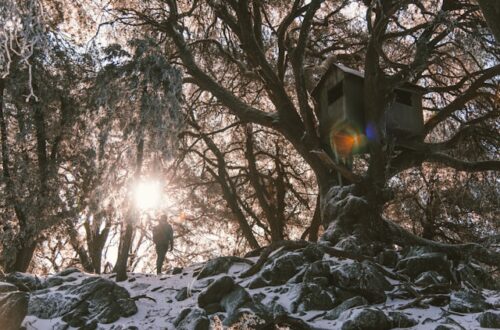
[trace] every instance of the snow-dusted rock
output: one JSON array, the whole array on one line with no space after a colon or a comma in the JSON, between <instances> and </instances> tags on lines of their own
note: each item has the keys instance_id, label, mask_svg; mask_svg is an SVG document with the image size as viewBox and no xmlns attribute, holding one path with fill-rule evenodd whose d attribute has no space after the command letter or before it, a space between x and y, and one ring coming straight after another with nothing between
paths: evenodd
<instances>
[{"instance_id":1,"label":"snow-dusted rock","mask_svg":"<svg viewBox=\"0 0 500 330\"><path fill-rule=\"evenodd\" d=\"M32 291L42 289L45 287L44 284L37 276L29 274L18 272L14 272L9 274L5 278L5 280L10 283L15 285L20 291Z\"/></svg>"},{"instance_id":2,"label":"snow-dusted rock","mask_svg":"<svg viewBox=\"0 0 500 330\"><path fill-rule=\"evenodd\" d=\"M498 312L487 311L479 315L477 319L482 327L491 328L496 328L496 329L500 328L500 313Z\"/></svg>"},{"instance_id":3,"label":"snow-dusted rock","mask_svg":"<svg viewBox=\"0 0 500 330\"><path fill-rule=\"evenodd\" d=\"M173 323L177 330L208 330L210 326L210 322L204 309L197 308L187 308L182 310L178 317L177 317Z\"/></svg>"},{"instance_id":4,"label":"snow-dusted rock","mask_svg":"<svg viewBox=\"0 0 500 330\"><path fill-rule=\"evenodd\" d=\"M464 313L475 313L484 311L492 306L486 302L485 297L481 293L470 290L462 290L452 294L449 306L449 309L455 312Z\"/></svg>"},{"instance_id":5,"label":"snow-dusted rock","mask_svg":"<svg viewBox=\"0 0 500 330\"><path fill-rule=\"evenodd\" d=\"M384 312L378 309L374 308L365 308L361 309L350 310L342 314L342 318L346 320L342 323L341 330L387 330L393 328L390 320Z\"/></svg>"},{"instance_id":6,"label":"snow-dusted rock","mask_svg":"<svg viewBox=\"0 0 500 330\"><path fill-rule=\"evenodd\" d=\"M223 273L227 273L232 265L238 262L244 263L248 263L248 260L232 256L226 256L222 257L218 257L207 262L200 272L196 278L201 279L208 277L217 275Z\"/></svg>"},{"instance_id":7,"label":"snow-dusted rock","mask_svg":"<svg viewBox=\"0 0 500 330\"><path fill-rule=\"evenodd\" d=\"M325 319L331 320L335 320L336 319L344 312L349 309L360 306L369 304L368 303L368 301L364 298L360 296L357 296L346 300L336 307L331 310L325 315Z\"/></svg>"},{"instance_id":8,"label":"snow-dusted rock","mask_svg":"<svg viewBox=\"0 0 500 330\"><path fill-rule=\"evenodd\" d=\"M399 261L396 266L397 270L413 279L417 278L421 273L429 271L434 271L447 279L451 280L451 272L450 274L451 265L447 258L445 254L434 252L429 253L425 253L417 256L413 256L405 258Z\"/></svg>"},{"instance_id":9,"label":"snow-dusted rock","mask_svg":"<svg viewBox=\"0 0 500 330\"><path fill-rule=\"evenodd\" d=\"M30 297L28 314L44 319L63 317L63 321L74 327L79 327L96 323L112 323L121 317L132 316L138 311L134 301L130 299L129 292L112 281L99 277L89 277L78 284L67 286L60 291L45 290L34 292Z\"/></svg>"},{"instance_id":10,"label":"snow-dusted rock","mask_svg":"<svg viewBox=\"0 0 500 330\"><path fill-rule=\"evenodd\" d=\"M357 262L355 261L351 263L346 263L334 268L331 272L334 285L339 288L362 296L372 303L380 303L386 301L386 296L385 291L391 290L392 286L381 272L369 262Z\"/></svg>"}]
</instances>

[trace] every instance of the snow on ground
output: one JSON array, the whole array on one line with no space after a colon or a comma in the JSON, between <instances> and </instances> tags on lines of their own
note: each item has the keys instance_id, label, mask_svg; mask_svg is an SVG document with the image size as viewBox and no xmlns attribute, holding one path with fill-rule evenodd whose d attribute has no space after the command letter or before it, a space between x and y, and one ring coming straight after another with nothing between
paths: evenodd
<instances>
[{"instance_id":1,"label":"snow on ground","mask_svg":"<svg viewBox=\"0 0 500 330\"><path fill-rule=\"evenodd\" d=\"M255 276L241 280L238 275L250 266L244 263L236 263L225 273L203 279L197 280L195 275L203 268L203 264L196 264L184 269L178 274L159 275L131 273L127 281L117 283L128 291L135 300L139 311L135 315L128 317L123 317L111 324L99 324L98 329L122 330L127 329L175 329L173 322L182 310L189 307L197 307L197 295L215 279L228 275L232 277L253 296L265 294L262 304L269 305L278 303L289 312L293 310L292 303L298 299L297 283L288 283L278 286L267 286L256 289L249 289L248 285ZM442 307L432 307L426 308L411 308L400 310L420 323L416 326L405 329L433 330L446 319L446 323L451 324L455 323L457 329L479 329L477 318L480 313L461 314L448 311L448 306ZM291 315L306 321L315 329L340 329L346 318L353 317L360 309L346 311L336 320L326 320L322 318L328 311L302 311ZM23 323L26 330L41 329L75 329L68 326L58 318L44 320L31 315L26 317ZM385 303L370 306L385 311L398 311L398 307L407 304L412 299L392 299L388 297ZM497 305L500 301L500 291L483 290L484 295L489 303ZM186 299L178 302L175 298L179 291L186 286L191 295ZM77 284L85 279L96 275L81 273L74 273L75 280L71 284ZM324 255L324 260L329 259L339 263L351 263L351 260L342 260ZM100 275L104 278L113 280L113 274ZM45 290L58 291L61 286L55 286ZM392 285L400 284L396 280L387 278ZM212 316L211 323L213 329L214 321Z\"/></svg>"}]
</instances>

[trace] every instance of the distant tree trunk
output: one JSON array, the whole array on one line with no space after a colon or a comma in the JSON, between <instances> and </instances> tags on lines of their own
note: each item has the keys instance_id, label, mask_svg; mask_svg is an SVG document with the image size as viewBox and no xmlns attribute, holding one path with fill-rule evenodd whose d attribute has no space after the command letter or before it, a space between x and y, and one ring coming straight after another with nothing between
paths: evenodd
<instances>
[{"instance_id":1,"label":"distant tree trunk","mask_svg":"<svg viewBox=\"0 0 500 330\"><path fill-rule=\"evenodd\" d=\"M500 1L496 0L478 0L480 7L488 25L496 39L496 42L500 44Z\"/></svg>"},{"instance_id":2,"label":"distant tree trunk","mask_svg":"<svg viewBox=\"0 0 500 330\"><path fill-rule=\"evenodd\" d=\"M131 249L134 228L133 223L133 217L135 214L135 207L131 203L125 217L125 229L122 228L122 234L120 238L120 242L119 246L117 259L114 270L116 273L116 281L123 281L127 279L127 267L130 249ZM143 162L144 146L144 139L141 135L137 144L136 165L136 169L134 177L135 180L139 180Z\"/></svg>"},{"instance_id":3,"label":"distant tree trunk","mask_svg":"<svg viewBox=\"0 0 500 330\"><path fill-rule=\"evenodd\" d=\"M319 231L321 223L321 201L320 194L318 193L314 212L312 220L310 225L302 235L301 239L305 239L307 237L308 240L312 242L316 242L318 239Z\"/></svg>"}]
</instances>

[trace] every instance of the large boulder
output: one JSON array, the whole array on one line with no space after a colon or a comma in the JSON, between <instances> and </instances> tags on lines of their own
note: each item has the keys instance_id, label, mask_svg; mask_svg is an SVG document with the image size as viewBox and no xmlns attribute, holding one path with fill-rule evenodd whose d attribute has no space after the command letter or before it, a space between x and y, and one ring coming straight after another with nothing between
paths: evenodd
<instances>
[{"instance_id":1,"label":"large boulder","mask_svg":"<svg viewBox=\"0 0 500 330\"><path fill-rule=\"evenodd\" d=\"M0 324L2 330L16 330L20 329L21 324L27 313L28 307L28 293L18 291L16 290L4 291L0 294ZM0 285L2 287L6 290L6 288L13 289L5 285Z\"/></svg>"},{"instance_id":2,"label":"large boulder","mask_svg":"<svg viewBox=\"0 0 500 330\"><path fill-rule=\"evenodd\" d=\"M217 275L223 273L227 273L233 264L240 262L241 263L246 263L250 262L245 259L232 256L225 256L219 257L208 261L200 272L196 278L201 279L208 277Z\"/></svg>"},{"instance_id":3,"label":"large boulder","mask_svg":"<svg viewBox=\"0 0 500 330\"><path fill-rule=\"evenodd\" d=\"M372 308L364 308L366 309L355 310L351 310L343 314L341 318L346 320L342 323L341 330L387 330L393 328L390 320L384 312L378 309Z\"/></svg>"},{"instance_id":4,"label":"large boulder","mask_svg":"<svg viewBox=\"0 0 500 330\"><path fill-rule=\"evenodd\" d=\"M198 308L186 308L180 312L177 318L173 322L175 329L180 330L208 330L210 327L210 322L206 314L205 310Z\"/></svg>"},{"instance_id":5,"label":"large boulder","mask_svg":"<svg viewBox=\"0 0 500 330\"><path fill-rule=\"evenodd\" d=\"M233 278L227 276L223 276L212 283L198 295L198 304L201 308L205 308L212 304L219 304L224 296L228 294L235 289L236 285Z\"/></svg>"},{"instance_id":6,"label":"large boulder","mask_svg":"<svg viewBox=\"0 0 500 330\"><path fill-rule=\"evenodd\" d=\"M86 279L79 284L70 285L61 291L52 291L44 290L32 293L30 298L28 314L44 319L59 317L63 316L63 321L74 327L81 327L92 324L101 323L105 324L114 322L121 317L127 317L137 313L137 307L126 289L109 280L99 277L92 277Z\"/></svg>"},{"instance_id":7,"label":"large boulder","mask_svg":"<svg viewBox=\"0 0 500 330\"><path fill-rule=\"evenodd\" d=\"M420 255L407 257L399 261L396 266L396 270L408 276L413 279L417 278L421 273L428 271L433 271L451 280L452 276L451 271L451 263L447 259L446 255L442 253L433 252L429 253L425 253Z\"/></svg>"},{"instance_id":8,"label":"large boulder","mask_svg":"<svg viewBox=\"0 0 500 330\"><path fill-rule=\"evenodd\" d=\"M392 286L378 269L378 268L369 262L356 262L346 263L332 269L331 272L333 283L336 287L354 294L362 296L372 303L380 303L385 302L386 298L385 291L391 290Z\"/></svg>"},{"instance_id":9,"label":"large boulder","mask_svg":"<svg viewBox=\"0 0 500 330\"><path fill-rule=\"evenodd\" d=\"M297 297L293 303L294 311L298 311L321 310L328 310L334 307L336 303L335 298L332 293L327 290L322 289L322 286L314 283L304 283L297 286L297 290L300 291L296 294L296 298Z\"/></svg>"},{"instance_id":10,"label":"large boulder","mask_svg":"<svg viewBox=\"0 0 500 330\"><path fill-rule=\"evenodd\" d=\"M475 313L482 312L491 307L491 305L489 304L481 293L470 290L460 290L462 291L455 292L451 295L450 299L449 310L460 313Z\"/></svg>"},{"instance_id":11,"label":"large boulder","mask_svg":"<svg viewBox=\"0 0 500 330\"><path fill-rule=\"evenodd\" d=\"M482 267L473 263L466 264L461 264L456 268L456 272L462 282L466 282L477 288L484 288L492 290L496 290L497 286L493 277Z\"/></svg>"},{"instance_id":12,"label":"large boulder","mask_svg":"<svg viewBox=\"0 0 500 330\"><path fill-rule=\"evenodd\" d=\"M263 269L261 273L261 277L271 286L280 285L284 284L301 270L305 263L304 257L299 253L287 253L275 259Z\"/></svg>"},{"instance_id":13,"label":"large boulder","mask_svg":"<svg viewBox=\"0 0 500 330\"><path fill-rule=\"evenodd\" d=\"M500 329L500 313L496 312L488 311L481 314L476 318L479 322L481 327L490 328Z\"/></svg>"}]
</instances>

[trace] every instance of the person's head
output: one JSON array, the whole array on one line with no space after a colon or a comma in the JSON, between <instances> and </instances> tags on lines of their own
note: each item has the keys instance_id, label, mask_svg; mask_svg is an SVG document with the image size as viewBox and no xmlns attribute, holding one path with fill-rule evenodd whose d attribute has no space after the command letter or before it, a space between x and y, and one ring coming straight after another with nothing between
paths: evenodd
<instances>
[{"instance_id":1,"label":"person's head","mask_svg":"<svg viewBox=\"0 0 500 330\"><path fill-rule=\"evenodd\" d=\"M166 215L162 215L160 218L160 223L168 223L168 216Z\"/></svg>"}]
</instances>

